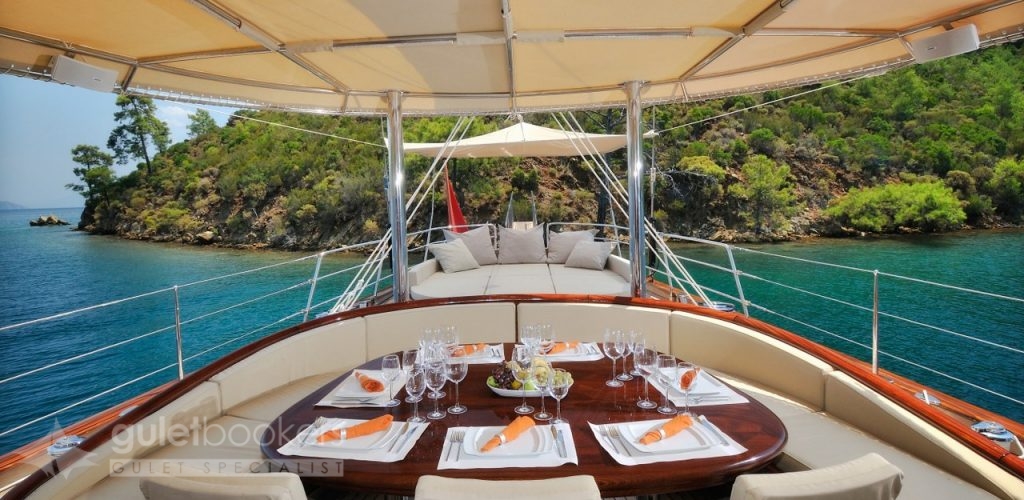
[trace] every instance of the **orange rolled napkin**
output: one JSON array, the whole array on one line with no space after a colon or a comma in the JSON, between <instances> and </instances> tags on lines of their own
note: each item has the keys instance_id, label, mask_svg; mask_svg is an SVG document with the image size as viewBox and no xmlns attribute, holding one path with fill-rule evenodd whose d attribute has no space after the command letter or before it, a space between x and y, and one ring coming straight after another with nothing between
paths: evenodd
<instances>
[{"instance_id":1,"label":"orange rolled napkin","mask_svg":"<svg viewBox=\"0 0 1024 500\"><path fill-rule=\"evenodd\" d=\"M567 349L574 348L578 346L579 342L556 342L548 353L549 354L554 354L558 353Z\"/></svg>"},{"instance_id":2,"label":"orange rolled napkin","mask_svg":"<svg viewBox=\"0 0 1024 500\"><path fill-rule=\"evenodd\" d=\"M464 353L460 355L468 356L479 351L484 351L487 347L487 343L478 343L476 344L469 344L462 346L462 353ZM455 356L460 356L457 349Z\"/></svg>"},{"instance_id":3,"label":"orange rolled napkin","mask_svg":"<svg viewBox=\"0 0 1024 500\"><path fill-rule=\"evenodd\" d=\"M692 425L692 419L690 415L685 414L681 414L666 422L660 429L649 431L640 439L640 443L646 445L668 438L686 429Z\"/></svg>"},{"instance_id":4,"label":"orange rolled napkin","mask_svg":"<svg viewBox=\"0 0 1024 500\"><path fill-rule=\"evenodd\" d=\"M501 431L499 434L493 437L481 447L481 452L488 452L505 443L513 441L523 433L535 425L534 419L526 415L518 417Z\"/></svg>"},{"instance_id":5,"label":"orange rolled napkin","mask_svg":"<svg viewBox=\"0 0 1024 500\"><path fill-rule=\"evenodd\" d=\"M368 392L382 392L385 388L384 383L360 372L355 372L355 376L364 390Z\"/></svg>"},{"instance_id":6,"label":"orange rolled napkin","mask_svg":"<svg viewBox=\"0 0 1024 500\"><path fill-rule=\"evenodd\" d=\"M699 373L699 368L695 368L684 373L680 379L680 388L683 390L688 390L689 387L691 387L696 378Z\"/></svg>"},{"instance_id":7,"label":"orange rolled napkin","mask_svg":"<svg viewBox=\"0 0 1024 500\"><path fill-rule=\"evenodd\" d=\"M351 439L379 432L389 428L393 420L393 415L386 414L368 421L357 424L346 428L330 430L318 436L317 441L321 443L329 441L338 440Z\"/></svg>"}]
</instances>

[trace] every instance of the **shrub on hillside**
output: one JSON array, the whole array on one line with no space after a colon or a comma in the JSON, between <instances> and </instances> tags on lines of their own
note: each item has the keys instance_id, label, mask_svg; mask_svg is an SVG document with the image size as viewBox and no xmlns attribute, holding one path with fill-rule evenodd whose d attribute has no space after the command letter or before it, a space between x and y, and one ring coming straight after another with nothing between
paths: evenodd
<instances>
[{"instance_id":1,"label":"shrub on hillside","mask_svg":"<svg viewBox=\"0 0 1024 500\"><path fill-rule=\"evenodd\" d=\"M962 225L967 218L959 200L950 188L939 181L889 184L863 189L852 188L848 194L840 198L827 209L827 214L846 226L862 231L881 233L895 232L901 228L912 228L927 232L939 232L955 229Z\"/></svg>"}]
</instances>

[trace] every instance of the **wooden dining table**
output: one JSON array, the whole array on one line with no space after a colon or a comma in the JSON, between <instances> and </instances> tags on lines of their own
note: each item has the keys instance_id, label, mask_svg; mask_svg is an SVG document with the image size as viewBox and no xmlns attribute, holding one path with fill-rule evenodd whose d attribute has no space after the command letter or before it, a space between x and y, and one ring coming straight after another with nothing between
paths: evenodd
<instances>
[{"instance_id":1,"label":"wooden dining table","mask_svg":"<svg viewBox=\"0 0 1024 500\"><path fill-rule=\"evenodd\" d=\"M449 470L437 470L448 427L505 425L517 416L514 410L522 398L498 396L485 383L496 364L470 364L466 378L460 383L460 402L470 409L465 413L433 420L403 460L391 463L315 458L318 470L302 471L302 457L281 455L277 450L306 429L319 417L369 419L391 412L397 422L412 417L412 404L403 402L398 407L340 408L315 406L352 372L346 373L310 394L281 414L262 435L261 449L274 467L299 473L304 482L343 490L413 496L419 476L431 474L449 477L500 480L540 479L585 474L594 476L603 496L649 495L705 488L727 483L740 474L757 471L769 465L780 455L787 438L787 431L781 420L763 404L748 396L748 403L695 406L690 411L705 416L747 451L737 455L627 466L619 464L601 447L588 424L602 424L663 419L667 417L655 410L643 410L635 404L643 392L643 381L638 377L617 389L604 385L610 377L611 361L605 358L597 361L555 361L551 365L570 371L574 382L567 397L561 403L562 417L569 422L579 462L555 467ZM450 382L445 389L448 394L440 403L444 407L454 403L454 388ZM380 368L381 358L376 358L355 369L375 370ZM432 406L433 401L424 397L419 410L422 416ZM554 414L555 400L547 398L547 409ZM535 408L539 406L539 398L529 398L528 402ZM505 358L509 357L512 344L504 344ZM651 399L661 395L651 387ZM398 398L404 398L404 391L398 391Z\"/></svg>"}]
</instances>

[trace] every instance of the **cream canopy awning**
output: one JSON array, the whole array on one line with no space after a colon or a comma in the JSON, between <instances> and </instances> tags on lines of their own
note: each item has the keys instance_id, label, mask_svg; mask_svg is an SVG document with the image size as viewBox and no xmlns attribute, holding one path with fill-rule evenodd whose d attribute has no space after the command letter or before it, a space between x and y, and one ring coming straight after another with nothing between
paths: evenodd
<instances>
[{"instance_id":1,"label":"cream canopy awning","mask_svg":"<svg viewBox=\"0 0 1024 500\"><path fill-rule=\"evenodd\" d=\"M1021 38L1024 27L1024 0L646 0L630 1L592 0L286 0L3 0L0 7L0 72L49 80L55 55L69 55L79 62L113 71L117 91L125 90L155 97L238 107L271 108L313 112L364 114L386 114L387 91L402 91L405 114L495 114L623 106L623 82L643 82L643 104L701 100L881 72L914 62L909 43L973 23L982 47Z\"/></svg>"},{"instance_id":2,"label":"cream canopy awning","mask_svg":"<svg viewBox=\"0 0 1024 500\"><path fill-rule=\"evenodd\" d=\"M582 153L595 153L602 154L624 148L626 144L626 135L585 133L547 128L523 122L519 122L513 125L490 133L445 143L404 143L404 152L434 157L443 152L445 157L463 158L510 157L545 157L578 156Z\"/></svg>"}]
</instances>

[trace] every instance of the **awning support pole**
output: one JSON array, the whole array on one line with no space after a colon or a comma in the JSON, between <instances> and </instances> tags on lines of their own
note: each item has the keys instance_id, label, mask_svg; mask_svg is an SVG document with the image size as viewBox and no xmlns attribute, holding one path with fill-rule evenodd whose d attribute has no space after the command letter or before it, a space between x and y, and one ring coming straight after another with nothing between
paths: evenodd
<instances>
[{"instance_id":1,"label":"awning support pole","mask_svg":"<svg viewBox=\"0 0 1024 500\"><path fill-rule=\"evenodd\" d=\"M641 81L633 81L625 83L625 90L627 95L626 114L627 162L628 170L628 218L631 271L631 293L633 297L646 297L646 246L643 196L644 178L644 168L642 158L642 134L641 130L642 108L640 99Z\"/></svg>"},{"instance_id":2,"label":"awning support pole","mask_svg":"<svg viewBox=\"0 0 1024 500\"><path fill-rule=\"evenodd\" d=\"M388 104L387 126L388 144L388 208L391 227L391 259L393 275L393 301L404 302L409 299L408 280L408 251L406 241L406 215L404 193L404 149L401 104L402 92L395 90L387 92Z\"/></svg>"}]
</instances>

